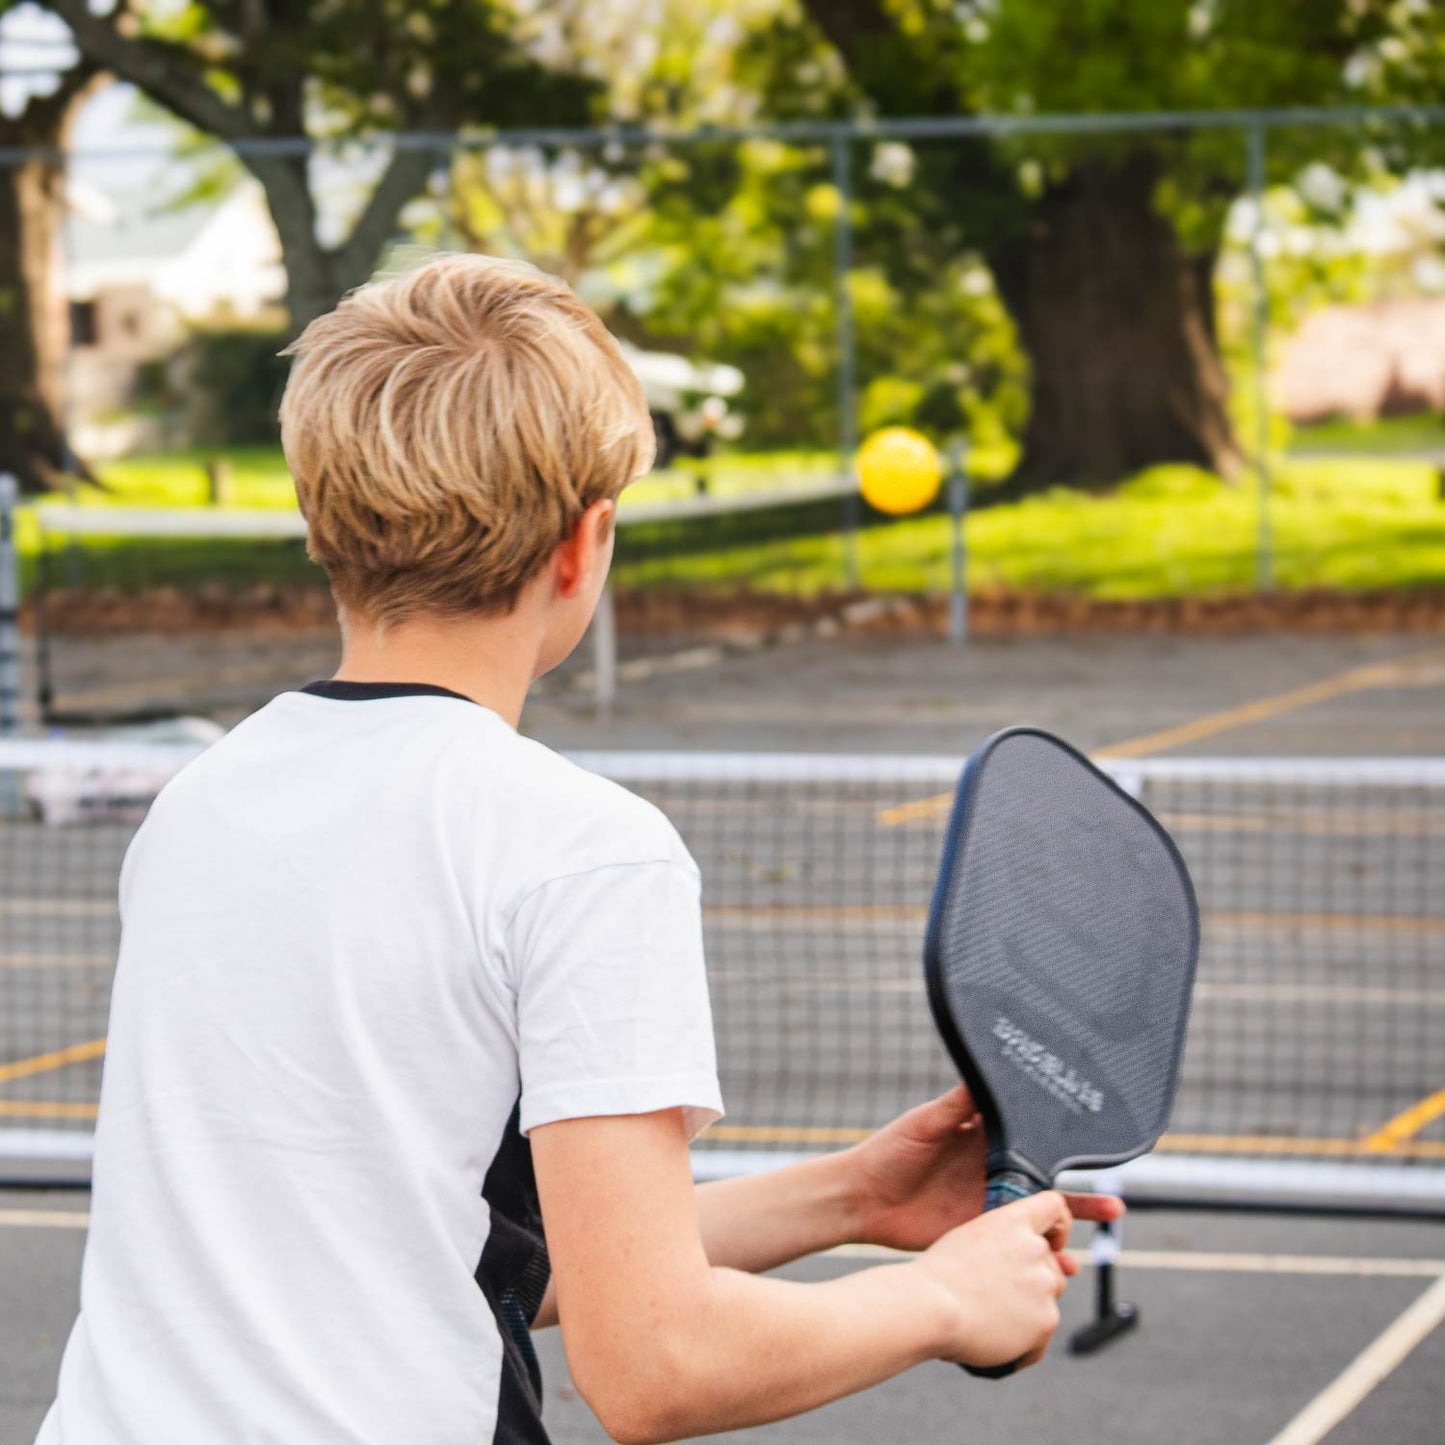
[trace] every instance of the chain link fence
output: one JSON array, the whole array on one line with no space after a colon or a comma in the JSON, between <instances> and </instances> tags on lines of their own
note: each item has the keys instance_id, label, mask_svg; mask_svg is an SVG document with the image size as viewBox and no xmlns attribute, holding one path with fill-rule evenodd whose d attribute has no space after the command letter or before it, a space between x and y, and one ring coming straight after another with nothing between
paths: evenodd
<instances>
[{"instance_id":1,"label":"chain link fence","mask_svg":"<svg viewBox=\"0 0 1445 1445\"><path fill-rule=\"evenodd\" d=\"M1365 597L1379 620L1424 607L1445 573L1445 517L1438 476L1445 457L1445 181L1436 163L1445 112L1405 109L804 123L673 134L640 130L534 131L266 147L304 160L317 211L307 224L324 254L340 255L366 224L369 189L397 146L432 158L427 175L365 267L386 274L442 248L523 257L572 283L620 337L647 393L659 439L659 467L627 493L615 578L623 660L712 634L858 620L940 625L953 545L945 503L901 521L871 513L854 492L851 462L860 437L889 424L918 428L967 470L969 586L980 626L1027 614L1077 626L1131 615L1260 617L1297 621ZM175 710L241 711L327 656L325 590L298 542L246 531L244 515L295 507L273 419L286 368L278 353L305 314L335 301L308 279L295 224L231 149L189 144L176 150L0 155L14 192L37 163L59 168L56 246L29 266L34 373L13 383L49 400L61 432L74 514L24 507L18 521L26 624L51 711L94 714ZM266 655L297 659L268 675ZM235 681L208 688L207 667ZM125 510L113 534L98 517Z\"/></svg>"}]
</instances>

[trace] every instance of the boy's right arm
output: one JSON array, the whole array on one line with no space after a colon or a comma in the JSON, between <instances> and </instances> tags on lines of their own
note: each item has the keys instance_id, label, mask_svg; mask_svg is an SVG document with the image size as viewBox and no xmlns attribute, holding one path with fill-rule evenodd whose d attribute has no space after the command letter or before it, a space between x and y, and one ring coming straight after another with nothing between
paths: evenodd
<instances>
[{"instance_id":1,"label":"boy's right arm","mask_svg":"<svg viewBox=\"0 0 1445 1445\"><path fill-rule=\"evenodd\" d=\"M950 1232L917 1258L809 1285L710 1267L703 1249L681 1111L655 1113L572 1119L536 1127L531 1140L566 1352L575 1383L608 1432L622 1442L653 1442L760 1424L815 1408L933 1358L985 1365L1040 1358L1058 1324L1057 1300L1066 1282L1058 1257L1072 1220L1062 1196L1050 1192L990 1213Z\"/></svg>"}]
</instances>

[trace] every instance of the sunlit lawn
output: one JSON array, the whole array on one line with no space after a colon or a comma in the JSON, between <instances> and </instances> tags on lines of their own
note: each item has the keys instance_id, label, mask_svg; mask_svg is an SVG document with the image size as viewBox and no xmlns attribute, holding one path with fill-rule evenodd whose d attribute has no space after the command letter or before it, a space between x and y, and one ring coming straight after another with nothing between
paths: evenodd
<instances>
[{"instance_id":1,"label":"sunlit lawn","mask_svg":"<svg viewBox=\"0 0 1445 1445\"><path fill-rule=\"evenodd\" d=\"M1432 453L1445 455L1445 417L1432 414L1386 417L1372 422L1337 420L1294 428L1290 437L1290 450L1300 453L1350 453L1380 456L1408 453Z\"/></svg>"},{"instance_id":2,"label":"sunlit lawn","mask_svg":"<svg viewBox=\"0 0 1445 1445\"><path fill-rule=\"evenodd\" d=\"M1257 488L1251 480L1233 487L1190 467L1163 467L1142 474L1108 497L1058 490L1020 503L974 512L966 528L970 590L1001 588L1071 592L1115 598L1236 592L1256 585L1260 516ZM1286 588L1325 586L1349 590L1445 583L1445 513L1432 467L1418 462L1280 461L1268 508L1272 582ZM844 551L837 536L786 539L622 568L634 582L673 580L727 586L744 577L753 588L813 592L840 585ZM866 528L859 538L860 581L881 591L937 590L948 585L951 529L948 517L933 514L891 525Z\"/></svg>"},{"instance_id":3,"label":"sunlit lawn","mask_svg":"<svg viewBox=\"0 0 1445 1445\"><path fill-rule=\"evenodd\" d=\"M626 490L624 504L665 501L697 494L699 476L705 477L709 493L724 495L776 489L824 479L837 473L837 455L817 449L717 456L701 462L683 457L672 468L650 474ZM103 464L98 471L109 492L87 491L82 499L86 505L119 505L163 508L208 506L210 493L206 467L214 454L198 451L132 458ZM279 447L232 448L227 454L231 469L224 504L233 508L290 509L296 506L291 480Z\"/></svg>"},{"instance_id":4,"label":"sunlit lawn","mask_svg":"<svg viewBox=\"0 0 1445 1445\"><path fill-rule=\"evenodd\" d=\"M1257 487L1249 479L1233 487L1190 467L1161 467L1142 474L1106 497L1059 490L1016 504L978 510L967 521L969 584L974 592L998 588L1071 592L1114 598L1237 592L1255 586L1260 522ZM1418 460L1375 455L1324 458L1286 455L1276 462L1268 513L1272 581L1282 587L1326 586L1343 590L1445 584L1445 513L1434 468ZM708 548L706 530L689 531L687 552L640 561L628 560L624 535L618 570L623 582L814 592L846 586L845 551L837 532ZM866 526L858 537L860 581L877 590L927 591L947 587L951 536L948 517L932 514L889 525ZM191 507L206 501L203 453L112 462L102 470L111 493L86 499L98 506ZM713 494L770 491L835 475L837 458L826 451L720 456L705 465ZM294 495L278 449L235 450L228 506L294 508ZM623 506L693 495L697 485L689 466L648 477L627 492ZM1417 423L1398 449L1416 450L1426 427ZM1372 429L1370 448L1385 451L1379 429ZM236 565L244 568L244 542L238 542ZM33 545L33 529L26 526L20 536ZM1344 449L1342 432L1330 440Z\"/></svg>"}]
</instances>

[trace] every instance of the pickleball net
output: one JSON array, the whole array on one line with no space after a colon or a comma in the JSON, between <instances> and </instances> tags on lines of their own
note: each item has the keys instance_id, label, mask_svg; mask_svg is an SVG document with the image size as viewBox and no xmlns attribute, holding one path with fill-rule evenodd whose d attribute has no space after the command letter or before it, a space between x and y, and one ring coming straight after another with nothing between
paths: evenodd
<instances>
[{"instance_id":1,"label":"pickleball net","mask_svg":"<svg viewBox=\"0 0 1445 1445\"><path fill-rule=\"evenodd\" d=\"M1117 1183L1136 1198L1445 1211L1445 759L1187 759L1108 762L1111 772L1154 810L1177 839L1198 885L1204 944L1182 1082L1170 1129L1156 1154L1126 1167ZM727 1117L701 1139L695 1157L699 1174L731 1173L846 1144L955 1081L928 1015L919 964L925 919L959 758L611 752L574 755L580 763L652 799L671 817L702 867L708 964ZM0 1173L86 1171L103 1055L106 1013L118 931L114 884L123 852L154 790L197 750L188 745L7 739L0 750Z\"/></svg>"}]
</instances>

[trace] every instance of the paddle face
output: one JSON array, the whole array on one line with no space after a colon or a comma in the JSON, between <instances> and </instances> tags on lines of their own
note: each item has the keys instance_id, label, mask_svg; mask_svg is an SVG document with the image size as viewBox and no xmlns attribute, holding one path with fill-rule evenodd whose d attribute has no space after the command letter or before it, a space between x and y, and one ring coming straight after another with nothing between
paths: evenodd
<instances>
[{"instance_id":1,"label":"paddle face","mask_svg":"<svg viewBox=\"0 0 1445 1445\"><path fill-rule=\"evenodd\" d=\"M1198 952L1198 913L1192 884L1175 846L1153 816L1071 746L1040 730L1019 728L995 735L970 758L959 783L932 907L925 954L925 972L934 1020L982 1112L990 1141L990 1205L1050 1184L1061 1169L1118 1164L1151 1149L1166 1125L1175 1092Z\"/></svg>"}]
</instances>

